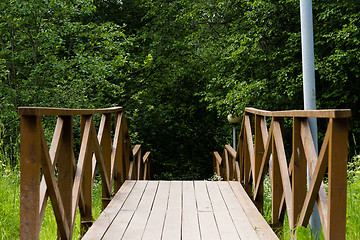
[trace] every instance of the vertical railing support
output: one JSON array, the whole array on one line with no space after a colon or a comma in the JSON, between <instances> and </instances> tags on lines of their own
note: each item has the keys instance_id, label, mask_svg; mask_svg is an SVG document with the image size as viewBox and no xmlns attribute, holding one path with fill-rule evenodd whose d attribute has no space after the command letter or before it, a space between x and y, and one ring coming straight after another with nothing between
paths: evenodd
<instances>
[{"instance_id":1,"label":"vertical railing support","mask_svg":"<svg viewBox=\"0 0 360 240\"><path fill-rule=\"evenodd\" d=\"M262 136L262 125L264 120L265 122L265 118L261 116L257 115L255 115L255 147L254 145L255 151L255 173L253 178L255 185L258 178L261 165L261 161L262 161L265 149L264 142ZM255 200L255 204L260 212L262 213L263 211L263 185L261 184L258 191L258 194Z\"/></svg>"},{"instance_id":2,"label":"vertical railing support","mask_svg":"<svg viewBox=\"0 0 360 240\"><path fill-rule=\"evenodd\" d=\"M84 202L84 211L80 211L81 217L81 236L83 236L92 224L93 223L92 210L92 190L93 186L92 175L92 156L91 152L93 147L90 147L89 152L90 153L86 154L84 165L83 173L83 177L81 190ZM85 124L89 116L83 115L85 116L81 116L81 137L83 140L83 135ZM95 137L96 139L95 133L90 130L90 138L91 138ZM92 119L90 124L94 124Z\"/></svg>"},{"instance_id":3,"label":"vertical railing support","mask_svg":"<svg viewBox=\"0 0 360 240\"><path fill-rule=\"evenodd\" d=\"M278 156L275 142L275 138L273 136L272 141L272 176L271 180L272 194L272 227L277 233L282 232L282 221L280 221L280 209L283 192L283 189L280 169L279 160L279 156ZM275 121L279 122L279 118L273 118L272 122L273 121Z\"/></svg>"},{"instance_id":4,"label":"vertical railing support","mask_svg":"<svg viewBox=\"0 0 360 240\"><path fill-rule=\"evenodd\" d=\"M289 227L292 231L295 227L303 205L306 194L307 188L306 184L307 174L306 170L307 168L307 164L301 140L301 121L306 121L306 119L302 118L293 118L292 151L292 158L293 156L291 169L292 167L292 200L293 198L292 215L293 219L292 221L294 225Z\"/></svg>"},{"instance_id":5,"label":"vertical railing support","mask_svg":"<svg viewBox=\"0 0 360 240\"><path fill-rule=\"evenodd\" d=\"M72 154L73 150L73 116L59 116L63 121L63 131L60 146L58 158L58 181L59 189L66 217L69 224L72 222L72 191L68 191L73 188L74 168L76 164Z\"/></svg>"},{"instance_id":6,"label":"vertical railing support","mask_svg":"<svg viewBox=\"0 0 360 240\"><path fill-rule=\"evenodd\" d=\"M101 146L102 148L102 153L105 164L106 169L105 170L107 174L108 177L111 178L111 153L112 149L111 142L111 114L103 114L102 117L101 124L105 125L99 129L103 129ZM103 183L102 181L102 206L104 210L109 203L111 199L111 193L110 195L106 189L104 181ZM111 183L111 179L107 179L110 181Z\"/></svg>"},{"instance_id":7,"label":"vertical railing support","mask_svg":"<svg viewBox=\"0 0 360 240\"><path fill-rule=\"evenodd\" d=\"M20 166L21 175L20 176L20 239L24 240L27 239L39 239L40 226L39 221L40 221L39 206L40 195L39 194L41 157L41 129L40 131L41 122L39 116L21 116L20 122L21 130L20 159L21 159Z\"/></svg>"},{"instance_id":8,"label":"vertical railing support","mask_svg":"<svg viewBox=\"0 0 360 240\"><path fill-rule=\"evenodd\" d=\"M346 195L347 187L347 152L348 142L346 141L348 138L348 119L330 119L332 122L332 126L330 135L329 150L328 183L328 220L326 236L326 240L345 239L346 237L346 205L347 193Z\"/></svg>"}]
</instances>

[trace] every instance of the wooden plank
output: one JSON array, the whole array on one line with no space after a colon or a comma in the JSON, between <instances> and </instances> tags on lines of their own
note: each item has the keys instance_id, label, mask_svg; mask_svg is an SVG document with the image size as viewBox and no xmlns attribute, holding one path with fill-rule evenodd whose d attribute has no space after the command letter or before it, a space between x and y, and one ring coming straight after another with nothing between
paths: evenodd
<instances>
[{"instance_id":1,"label":"wooden plank","mask_svg":"<svg viewBox=\"0 0 360 240\"><path fill-rule=\"evenodd\" d=\"M145 227L148 220L155 195L158 185L158 181L149 181L143 194L140 202L128 226L122 239L128 239L132 240L141 239L144 232ZM121 223L114 222L119 218L117 217L111 226L119 227ZM120 234L111 234L114 236L109 239L114 239ZM113 232L110 229L108 230ZM123 212L125 211L120 211Z\"/></svg>"},{"instance_id":2,"label":"wooden plank","mask_svg":"<svg viewBox=\"0 0 360 240\"><path fill-rule=\"evenodd\" d=\"M144 192L145 188L147 184L147 181L136 181L136 183L130 195L125 202L121 210L124 211L134 211L136 210L139 203Z\"/></svg>"},{"instance_id":3,"label":"wooden plank","mask_svg":"<svg viewBox=\"0 0 360 240\"><path fill-rule=\"evenodd\" d=\"M159 184L150 216L146 226L145 229L142 240L149 240L153 239L156 240L161 239L162 233L165 217L170 187L170 182L166 181L160 181Z\"/></svg>"},{"instance_id":4,"label":"wooden plank","mask_svg":"<svg viewBox=\"0 0 360 240\"><path fill-rule=\"evenodd\" d=\"M213 212L207 212L201 211L203 212L198 212L199 223L201 235L201 238L204 240L219 240L221 239L218 231Z\"/></svg>"},{"instance_id":5,"label":"wooden plank","mask_svg":"<svg viewBox=\"0 0 360 240\"><path fill-rule=\"evenodd\" d=\"M228 182L218 182L217 184L223 198L218 200L222 201L224 205L222 211L225 212L225 211L230 213L231 219L241 239L252 239L256 240L259 239L255 229L250 222L243 208L242 207ZM224 238L220 229L221 235L223 239L238 239L234 237L230 238ZM216 208L214 203L214 212ZM231 221L227 220L227 224ZM247 198L248 198L247 194L245 193ZM211 192L209 189L209 193Z\"/></svg>"},{"instance_id":6,"label":"wooden plank","mask_svg":"<svg viewBox=\"0 0 360 240\"><path fill-rule=\"evenodd\" d=\"M162 238L164 240L176 240L176 239L180 240L181 239L181 235L182 201L182 182L178 181L171 181L169 197L169 199L166 216L164 226Z\"/></svg>"},{"instance_id":7,"label":"wooden plank","mask_svg":"<svg viewBox=\"0 0 360 240\"><path fill-rule=\"evenodd\" d=\"M274 239L278 239L278 238L266 221L257 209L256 207L251 200L247 195L245 191L239 182L229 182L230 185L233 190L234 193L241 205L245 213L251 224L257 235L260 239L265 239L269 240Z\"/></svg>"},{"instance_id":8,"label":"wooden plank","mask_svg":"<svg viewBox=\"0 0 360 240\"><path fill-rule=\"evenodd\" d=\"M103 238L104 239L111 239L120 238L124 233L126 229L127 232L127 226L130 222L137 221L139 218L134 219L133 217L134 213L137 208L139 204L145 189L147 182L145 181L137 181L131 192L122 207L119 213L111 224ZM141 239L141 232L139 236L134 236L134 239ZM133 226L130 231L132 233ZM126 218L126 222L124 221ZM128 240L128 234L127 237Z\"/></svg>"},{"instance_id":9,"label":"wooden plank","mask_svg":"<svg viewBox=\"0 0 360 240\"><path fill-rule=\"evenodd\" d=\"M116 216L120 210L131 191L135 184L135 181L125 181L121 188L117 193L112 200L108 205L103 211L98 218L91 228L90 228L82 239L85 240L97 240L101 239Z\"/></svg>"},{"instance_id":10,"label":"wooden plank","mask_svg":"<svg viewBox=\"0 0 360 240\"><path fill-rule=\"evenodd\" d=\"M119 211L115 219L111 223L103 237L98 239L105 240L123 239L122 237L127 229L130 222L133 217L134 213L134 211ZM95 240L97 238L90 238Z\"/></svg>"},{"instance_id":11,"label":"wooden plank","mask_svg":"<svg viewBox=\"0 0 360 240\"><path fill-rule=\"evenodd\" d=\"M194 182L195 188L195 194L197 205L197 210L200 212L212 212L212 208L211 204L207 190L205 181L196 181Z\"/></svg>"},{"instance_id":12,"label":"wooden plank","mask_svg":"<svg viewBox=\"0 0 360 240\"><path fill-rule=\"evenodd\" d=\"M209 194L210 199L213 207L214 213L215 218L221 239L231 239L236 240L236 239L240 240L240 238L234 224L233 220L230 215L229 211L226 206L223 198L218 187L217 182L206 182L206 184ZM236 198L234 196L234 200L237 202ZM255 236L257 235L254 232Z\"/></svg>"},{"instance_id":13,"label":"wooden plank","mask_svg":"<svg viewBox=\"0 0 360 240\"><path fill-rule=\"evenodd\" d=\"M245 112L249 113L256 114L263 116L274 117L307 117L328 118L349 118L351 115L351 110L349 109L332 109L326 110L328 109L322 110L300 110L278 111L269 111L261 110L253 108L245 108Z\"/></svg>"},{"instance_id":14,"label":"wooden plank","mask_svg":"<svg viewBox=\"0 0 360 240\"><path fill-rule=\"evenodd\" d=\"M200 233L198 219L196 203L194 188L194 182L190 181L184 181L183 184L183 205L182 228L182 239L196 240L200 240Z\"/></svg>"},{"instance_id":15,"label":"wooden plank","mask_svg":"<svg viewBox=\"0 0 360 240\"><path fill-rule=\"evenodd\" d=\"M57 115L65 116L84 115L103 114L110 113L119 112L123 111L123 107L115 107L99 109L71 109L61 108L41 107L19 107L18 110L18 115L34 115L38 116L45 115Z\"/></svg>"}]
</instances>

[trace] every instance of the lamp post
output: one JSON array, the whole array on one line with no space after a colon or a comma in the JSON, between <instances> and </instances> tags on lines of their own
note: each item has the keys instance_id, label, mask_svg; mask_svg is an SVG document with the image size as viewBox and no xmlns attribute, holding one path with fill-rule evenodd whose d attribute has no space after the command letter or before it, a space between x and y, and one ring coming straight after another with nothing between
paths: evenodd
<instances>
[{"instance_id":1,"label":"lamp post","mask_svg":"<svg viewBox=\"0 0 360 240\"><path fill-rule=\"evenodd\" d=\"M316 99L315 78L314 55L313 30L312 2L313 0L300 0L300 7L301 29L302 53L303 79L304 110L316 110ZM321 223L317 204L315 201L313 212L310 219L309 224L315 239L320 239ZM310 118L308 119L315 147L318 153L317 126L316 118ZM307 180L309 185L311 180L310 178L311 174L308 168L308 176Z\"/></svg>"},{"instance_id":2,"label":"lamp post","mask_svg":"<svg viewBox=\"0 0 360 240\"><path fill-rule=\"evenodd\" d=\"M227 120L232 124L233 128L233 148L236 152L237 149L236 148L236 124L237 124L241 121L241 117L240 117L236 115L230 114L227 116Z\"/></svg>"}]
</instances>

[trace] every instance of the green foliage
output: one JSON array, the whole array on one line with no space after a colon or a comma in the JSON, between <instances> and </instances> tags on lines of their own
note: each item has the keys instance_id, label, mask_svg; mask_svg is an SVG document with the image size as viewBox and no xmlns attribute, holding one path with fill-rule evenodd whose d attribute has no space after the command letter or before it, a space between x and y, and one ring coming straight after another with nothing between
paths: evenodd
<instances>
[{"instance_id":1,"label":"green foliage","mask_svg":"<svg viewBox=\"0 0 360 240\"><path fill-rule=\"evenodd\" d=\"M4 143L10 149L16 149L19 141L19 123L16 111L18 106L40 106L90 108L123 105L127 108L131 134L135 142L143 143L146 151L151 149L157 177L174 178L207 178L211 176L210 151L221 150L229 140L231 127L225 122L228 113L242 114L244 107L250 106L271 110L290 109L302 109L302 80L299 0L263 0L249 1L241 0L187 1L140 0L130 1L37 0L3 1L0 5L0 99L1 109L0 120L6 129L3 135ZM353 0L330 1L315 0L313 5L318 108L351 108L353 117L350 121L351 132L358 141L360 129L358 95L360 69L359 58L359 5ZM351 155L356 151L356 145L350 141ZM16 165L16 157L12 157L12 163Z\"/></svg>"},{"instance_id":2,"label":"green foliage","mask_svg":"<svg viewBox=\"0 0 360 240\"><path fill-rule=\"evenodd\" d=\"M132 60L128 50L132 44L132 39L126 36L122 27L114 23L108 22L93 23L91 19L96 8L92 1L73 0L69 1L58 0L54 1L40 0L22 1L5 1L0 3L0 82L0 103L1 107L0 122L6 127L2 138L10 150L18 146L19 132L19 121L16 112L18 106L43 106L77 108L97 108L121 105L125 100L124 85L132 84L129 78L129 74L137 69L139 64ZM16 158L9 152L14 166Z\"/></svg>"}]
</instances>

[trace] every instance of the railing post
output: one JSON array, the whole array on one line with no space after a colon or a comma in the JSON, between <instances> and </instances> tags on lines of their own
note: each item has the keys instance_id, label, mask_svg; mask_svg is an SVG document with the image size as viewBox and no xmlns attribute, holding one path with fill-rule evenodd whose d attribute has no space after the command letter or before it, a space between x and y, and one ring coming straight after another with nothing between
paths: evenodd
<instances>
[{"instance_id":1,"label":"railing post","mask_svg":"<svg viewBox=\"0 0 360 240\"><path fill-rule=\"evenodd\" d=\"M58 182L59 190L64 208L64 210L68 223L71 224L72 220L72 191L74 174L74 170L75 160L73 154L73 116L59 116L63 121L63 131L61 139L59 152L58 159Z\"/></svg>"},{"instance_id":2,"label":"railing post","mask_svg":"<svg viewBox=\"0 0 360 240\"><path fill-rule=\"evenodd\" d=\"M252 186L250 180L251 166L251 162L249 148L250 147L248 144L247 138L251 138L251 140L253 136L252 135L248 136L249 132L251 135L251 119L250 115L245 115L244 120L245 121L244 128L244 143L243 141L244 147L243 146L244 156L244 188L249 196L251 197L252 195ZM252 176L253 178L255 177L253 176Z\"/></svg>"},{"instance_id":3,"label":"railing post","mask_svg":"<svg viewBox=\"0 0 360 240\"><path fill-rule=\"evenodd\" d=\"M111 182L111 147L112 149L111 142L111 114L105 114L103 115L102 116L102 124L104 124L103 131L101 146L102 148L102 153L105 165L105 170L109 178L108 181ZM105 184L106 183L102 182L102 206L104 210L109 203L111 199L111 197L107 191L106 190Z\"/></svg>"},{"instance_id":4,"label":"railing post","mask_svg":"<svg viewBox=\"0 0 360 240\"><path fill-rule=\"evenodd\" d=\"M84 161L83 177L81 190L83 198L84 204L84 212L80 211L81 215L81 236L83 236L91 225L92 225L93 220L92 215L92 187L93 183L92 178L92 155L94 154L91 154L93 148L91 147L92 148L88 149L89 153L85 157ZM81 116L81 139L83 139L83 135L85 124L89 116L85 115ZM90 131L90 138L96 137L94 132ZM93 124L93 120L91 119L92 123L90 124Z\"/></svg>"},{"instance_id":5,"label":"railing post","mask_svg":"<svg viewBox=\"0 0 360 240\"><path fill-rule=\"evenodd\" d=\"M276 233L283 231L282 230L282 223L280 220L280 209L282 197L283 193L284 193L282 184L280 168L279 161L279 155L278 157L275 141L275 137L272 137L272 176L271 180L272 194L272 227ZM275 118L274 117L272 121L277 122L281 122L282 119Z\"/></svg>"},{"instance_id":6,"label":"railing post","mask_svg":"<svg viewBox=\"0 0 360 240\"><path fill-rule=\"evenodd\" d=\"M292 215L293 219L292 221L294 225L289 227L292 231L294 229L298 220L298 216L300 215L306 194L307 188L306 184L307 174L307 164L302 144L301 135L301 121L306 121L306 119L302 119L293 117L293 125L292 142L293 140L292 149L292 154L293 159L291 169L292 167L292 196L293 202L292 211L293 211Z\"/></svg>"},{"instance_id":7,"label":"railing post","mask_svg":"<svg viewBox=\"0 0 360 240\"><path fill-rule=\"evenodd\" d=\"M332 122L332 126L330 135L329 150L328 182L328 214L327 218L328 222L327 227L327 231L325 234L327 240L340 240L346 238L346 210L347 188L347 167L348 129L348 118L339 118L337 119L330 119Z\"/></svg>"},{"instance_id":8,"label":"railing post","mask_svg":"<svg viewBox=\"0 0 360 240\"><path fill-rule=\"evenodd\" d=\"M41 124L41 120L39 116L26 116L22 115L20 124L21 128L20 160L20 169L21 173L20 178L20 239L39 239L40 226L39 201L40 196L39 192L40 186L41 146L41 132L40 128Z\"/></svg>"},{"instance_id":9,"label":"railing post","mask_svg":"<svg viewBox=\"0 0 360 240\"><path fill-rule=\"evenodd\" d=\"M262 131L261 127L262 121L265 121L264 117L257 115L255 115L255 173L253 177L254 181L254 186L256 186L260 169L261 165L261 163L264 153L265 149L264 142L262 136ZM262 214L263 210L263 184L261 184L259 188L258 193L255 200L255 204L258 209Z\"/></svg>"}]
</instances>

